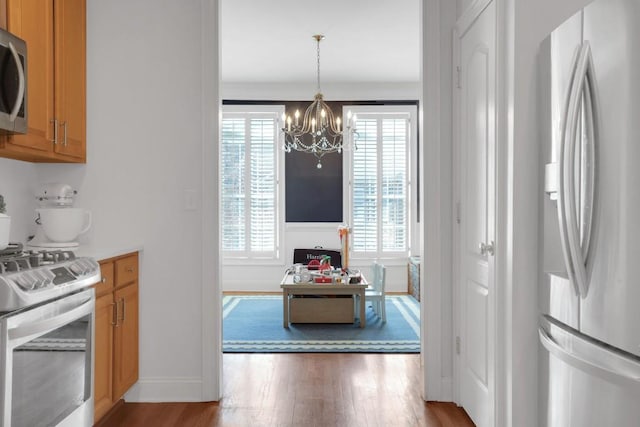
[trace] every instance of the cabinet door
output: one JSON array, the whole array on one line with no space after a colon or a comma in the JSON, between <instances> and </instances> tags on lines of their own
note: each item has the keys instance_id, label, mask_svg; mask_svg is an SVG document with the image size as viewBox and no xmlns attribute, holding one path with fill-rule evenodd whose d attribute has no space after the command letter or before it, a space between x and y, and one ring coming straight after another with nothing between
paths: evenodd
<instances>
[{"instance_id":1,"label":"cabinet door","mask_svg":"<svg viewBox=\"0 0 640 427\"><path fill-rule=\"evenodd\" d=\"M15 146L17 150L24 148L30 149L36 152L40 151L43 156L52 151L53 147L54 82L52 77L54 72L53 0L7 0L7 24L8 30L26 41L28 54L27 71L27 101L28 123L27 135L14 135L8 138L7 144Z\"/></svg>"},{"instance_id":2,"label":"cabinet door","mask_svg":"<svg viewBox=\"0 0 640 427\"><path fill-rule=\"evenodd\" d=\"M115 292L115 301L118 306L118 325L115 329L114 384L113 397L114 401L120 398L138 379L138 305L139 301L138 292L138 284L136 283L123 287Z\"/></svg>"},{"instance_id":3,"label":"cabinet door","mask_svg":"<svg viewBox=\"0 0 640 427\"><path fill-rule=\"evenodd\" d=\"M113 387L113 323L115 323L115 318L113 298L113 292L96 299L95 316L95 346L94 369L94 414L95 420L99 420L112 407Z\"/></svg>"},{"instance_id":4,"label":"cabinet door","mask_svg":"<svg viewBox=\"0 0 640 427\"><path fill-rule=\"evenodd\" d=\"M112 261L100 262L101 278L101 282L96 285L95 290L97 298L103 295L108 294L112 295L114 287L114 276L115 278L114 269L114 264Z\"/></svg>"},{"instance_id":5,"label":"cabinet door","mask_svg":"<svg viewBox=\"0 0 640 427\"><path fill-rule=\"evenodd\" d=\"M86 111L85 105L86 101L86 9L85 0L54 0L55 68L55 116L58 120L59 141L54 150L58 153L78 158L84 161L85 157Z\"/></svg>"},{"instance_id":6,"label":"cabinet door","mask_svg":"<svg viewBox=\"0 0 640 427\"><path fill-rule=\"evenodd\" d=\"M115 286L119 288L120 287L128 284L137 281L138 277L138 254L136 253L119 259L115 261L116 277L116 281Z\"/></svg>"}]
</instances>

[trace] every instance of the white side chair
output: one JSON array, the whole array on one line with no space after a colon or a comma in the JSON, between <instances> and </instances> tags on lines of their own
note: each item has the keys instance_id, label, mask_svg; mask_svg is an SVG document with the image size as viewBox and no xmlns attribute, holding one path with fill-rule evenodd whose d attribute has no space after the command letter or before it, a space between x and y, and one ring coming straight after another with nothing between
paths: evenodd
<instances>
[{"instance_id":1,"label":"white side chair","mask_svg":"<svg viewBox=\"0 0 640 427\"><path fill-rule=\"evenodd\" d=\"M371 301L371 305L374 312L381 318L383 322L386 322L385 284L386 280L386 267L376 261L373 265L373 279L369 287L365 292L365 301Z\"/></svg>"}]
</instances>

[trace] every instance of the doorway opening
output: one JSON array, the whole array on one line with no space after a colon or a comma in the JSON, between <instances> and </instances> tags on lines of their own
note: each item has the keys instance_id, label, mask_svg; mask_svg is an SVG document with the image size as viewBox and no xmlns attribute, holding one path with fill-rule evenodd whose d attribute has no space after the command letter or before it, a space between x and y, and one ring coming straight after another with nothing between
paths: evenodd
<instances>
[{"instance_id":1,"label":"doorway opening","mask_svg":"<svg viewBox=\"0 0 640 427\"><path fill-rule=\"evenodd\" d=\"M419 257L421 244L419 221L421 192L418 180L418 100L420 96L420 1L389 2L363 11L358 5L331 0L315 13L310 21L304 8L287 6L285 17L277 3L220 0L222 134L220 160L222 210L220 216L222 247L221 281L224 292L281 292L279 286L285 270L291 266L291 254L294 248L320 246L333 248L339 245L337 226L346 222L363 229L357 222L366 215L373 234L354 237L367 240L362 244L380 246L374 253L367 246L358 261L356 256L350 264L369 275L370 265L376 260L387 267L387 293L408 293L409 257ZM308 103L315 85L313 67L315 60L312 34L324 33L322 72L323 91L328 99L349 100L340 103L358 115L359 154L376 155L375 142L368 139L377 128L387 151L378 150L377 173L361 177L351 152L337 155L335 165L324 156L319 170L315 163L303 162L302 156L315 157L302 153L283 154L278 139L282 112L271 112L297 102L303 110ZM264 200L265 191L272 192L273 215L252 215L248 183L255 168L253 157L264 156L259 165L273 164L276 172L268 178L274 184L254 197ZM325 222L324 217L314 217L320 209L307 210L302 219L290 220L291 201L314 191L327 200L322 206L339 206L338 222ZM406 329L414 331L419 349L420 310L391 304L390 311L410 320ZM362 207L352 202L365 192L354 187L361 182L378 187L379 204L371 211L370 194L362 197ZM253 249L250 233L267 233L270 246ZM272 216L276 219L260 231L253 227L252 220ZM322 185L331 182L340 191L324 191L311 174L322 174ZM396 130L405 131L406 147L403 152L390 144L400 140ZM295 181L300 189L293 189L290 177L293 162L301 171ZM399 117L376 119L374 110L382 108ZM394 111L414 106L414 114L404 120ZM389 218L406 218L391 227L381 218L383 213ZM273 138L276 151L264 150L264 138ZM273 29L286 26L284 20L298 22L285 33ZM229 166L235 159L249 166L243 169ZM245 141L244 149L235 144L240 138ZM241 171L237 178L230 179L233 170ZM246 190L241 198L236 196L243 185ZM370 223L377 212L380 224ZM266 43L257 44L256 32ZM233 306L221 312L233 315ZM406 206L401 204L400 196L407 198ZM369 51L374 45L377 51L375 56ZM260 144L261 150L246 147ZM225 249L237 251L231 257ZM342 11L337 16L333 6ZM255 133L259 121L260 135Z\"/></svg>"},{"instance_id":2,"label":"doorway opening","mask_svg":"<svg viewBox=\"0 0 640 427\"><path fill-rule=\"evenodd\" d=\"M423 186L418 193L420 197L421 217L419 240L425 274L421 281L421 295L428 293L429 298L422 300L421 307L422 326L421 331L422 352L420 357L423 371L423 399L452 401L450 364L446 353L454 351L448 345L451 325L447 325L447 305L450 300L447 289L440 284L448 281L447 276L451 265L447 255L450 244L445 217L450 219L453 209L444 189L449 188L450 172L446 167L449 147L440 137L441 121L446 122L448 118L440 119L441 114L447 114L446 103L439 94L444 83L436 76L424 81L424 88L420 90L420 99L430 96L431 102L422 104L419 114L419 130L422 135L419 156L422 174L417 181ZM207 263L212 259L220 259L216 237L209 242L205 242L203 254L203 276L213 278L216 284L210 289L205 286L203 290L203 337L215 337L214 341L203 339L203 360L215 363L203 363L204 395L216 400L220 398L220 387L222 363L221 342L221 317L205 311L211 308L207 301L215 301L221 306L222 291L218 271ZM421 29L420 39L425 39L424 52L427 59L422 59L421 75L438 76L447 68L447 61L441 62L440 39L442 35L448 34L455 18L455 6L439 0L427 0L419 14ZM204 222L203 230L217 237L218 212L215 204L218 192L215 183L208 194L216 194L212 201L203 201ZM210 35L203 47L204 56L215 54L204 67L210 66L210 74L216 75L218 46L217 41L217 26L213 25L209 31ZM211 122L205 122L205 135L213 130L213 137L218 131L217 118L218 108L215 102L210 104L205 98L205 111L211 111ZM209 18L203 18L206 23L217 22L220 15L217 0L203 0L209 7ZM215 100L223 97L216 82L206 82L204 86ZM215 167L205 164L204 182L217 183ZM218 159L217 145L213 145L204 149L204 158ZM257 86L251 84L241 85L247 91Z\"/></svg>"}]
</instances>

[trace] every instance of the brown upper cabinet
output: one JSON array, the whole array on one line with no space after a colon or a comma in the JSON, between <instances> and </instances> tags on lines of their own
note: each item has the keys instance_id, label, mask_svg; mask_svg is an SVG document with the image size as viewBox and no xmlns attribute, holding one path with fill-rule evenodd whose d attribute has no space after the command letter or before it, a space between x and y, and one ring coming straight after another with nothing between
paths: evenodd
<instances>
[{"instance_id":1,"label":"brown upper cabinet","mask_svg":"<svg viewBox=\"0 0 640 427\"><path fill-rule=\"evenodd\" d=\"M6 0L0 0L0 28L7 30L6 17Z\"/></svg>"},{"instance_id":2,"label":"brown upper cabinet","mask_svg":"<svg viewBox=\"0 0 640 427\"><path fill-rule=\"evenodd\" d=\"M85 163L86 157L86 0L3 0L0 5L6 1L6 18L8 31L25 40L27 44L27 95L28 129L26 135L13 135L0 138L0 156L35 162L58 162Z\"/></svg>"}]
</instances>

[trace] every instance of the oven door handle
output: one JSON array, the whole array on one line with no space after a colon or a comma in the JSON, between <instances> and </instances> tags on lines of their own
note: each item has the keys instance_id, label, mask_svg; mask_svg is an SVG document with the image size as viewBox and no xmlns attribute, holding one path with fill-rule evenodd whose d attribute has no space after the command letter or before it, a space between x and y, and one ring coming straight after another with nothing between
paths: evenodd
<instances>
[{"instance_id":1,"label":"oven door handle","mask_svg":"<svg viewBox=\"0 0 640 427\"><path fill-rule=\"evenodd\" d=\"M11 346L14 348L36 337L52 331L92 313L94 305L94 300L90 299L79 306L50 318L38 320L38 322L28 323L8 330L8 335Z\"/></svg>"}]
</instances>

